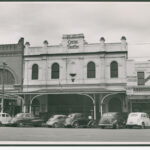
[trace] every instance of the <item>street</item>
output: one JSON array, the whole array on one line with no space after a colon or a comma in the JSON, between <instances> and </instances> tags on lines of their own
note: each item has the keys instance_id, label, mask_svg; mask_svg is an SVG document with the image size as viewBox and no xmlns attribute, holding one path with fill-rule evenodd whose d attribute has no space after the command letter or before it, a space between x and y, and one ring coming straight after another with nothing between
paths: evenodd
<instances>
[{"instance_id":1,"label":"street","mask_svg":"<svg viewBox=\"0 0 150 150\"><path fill-rule=\"evenodd\" d=\"M17 127L19 128L11 127L0 127L0 142L5 141L16 141L16 145L18 140L19 141L29 141L58 142L150 142L150 129L103 129L95 128L91 129L84 128L80 129L76 128L46 128L40 127L42 128L22 127Z\"/></svg>"}]
</instances>

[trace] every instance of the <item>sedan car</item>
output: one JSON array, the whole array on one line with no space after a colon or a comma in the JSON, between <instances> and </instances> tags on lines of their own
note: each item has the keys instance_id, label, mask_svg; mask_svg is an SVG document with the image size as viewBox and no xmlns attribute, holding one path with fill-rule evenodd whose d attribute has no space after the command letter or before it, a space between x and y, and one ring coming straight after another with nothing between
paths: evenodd
<instances>
[{"instance_id":1,"label":"sedan car","mask_svg":"<svg viewBox=\"0 0 150 150\"><path fill-rule=\"evenodd\" d=\"M125 118L120 114L122 113L114 112L107 112L109 113L104 113L101 118L98 125L99 127L104 128L109 127L107 128L112 128L116 129L117 128L121 128L125 127L125 122L126 122Z\"/></svg>"},{"instance_id":2,"label":"sedan car","mask_svg":"<svg viewBox=\"0 0 150 150\"><path fill-rule=\"evenodd\" d=\"M65 119L68 117L65 115L53 115L53 116L49 118L49 119L46 123L47 126L50 127L58 128L59 127L64 127Z\"/></svg>"},{"instance_id":3,"label":"sedan car","mask_svg":"<svg viewBox=\"0 0 150 150\"><path fill-rule=\"evenodd\" d=\"M0 113L0 123L1 127L3 125L9 125L11 121L12 117L7 113Z\"/></svg>"},{"instance_id":4,"label":"sedan car","mask_svg":"<svg viewBox=\"0 0 150 150\"><path fill-rule=\"evenodd\" d=\"M128 129L129 128L136 127L145 128L150 126L150 119L148 114L143 112L133 112L129 114L128 117L126 125Z\"/></svg>"},{"instance_id":5,"label":"sedan car","mask_svg":"<svg viewBox=\"0 0 150 150\"><path fill-rule=\"evenodd\" d=\"M43 120L38 117L34 117L31 113L21 113L17 114L13 119L12 117L11 124L13 126L43 126L41 125L45 122Z\"/></svg>"},{"instance_id":6,"label":"sedan car","mask_svg":"<svg viewBox=\"0 0 150 150\"><path fill-rule=\"evenodd\" d=\"M85 116L81 113L73 113L69 115L68 116L65 121L65 127L72 127L76 128L83 127L87 127L87 126L89 122L89 121L88 117Z\"/></svg>"}]
</instances>

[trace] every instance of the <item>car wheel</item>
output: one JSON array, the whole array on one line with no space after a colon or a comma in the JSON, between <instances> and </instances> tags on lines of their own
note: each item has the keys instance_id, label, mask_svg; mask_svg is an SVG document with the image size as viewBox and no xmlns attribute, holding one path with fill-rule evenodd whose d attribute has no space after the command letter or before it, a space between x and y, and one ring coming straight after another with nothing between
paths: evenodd
<instances>
[{"instance_id":1,"label":"car wheel","mask_svg":"<svg viewBox=\"0 0 150 150\"><path fill-rule=\"evenodd\" d=\"M113 125L113 129L119 129L119 124L117 123Z\"/></svg>"},{"instance_id":2,"label":"car wheel","mask_svg":"<svg viewBox=\"0 0 150 150\"><path fill-rule=\"evenodd\" d=\"M145 124L146 123L142 122L141 129L145 129Z\"/></svg>"},{"instance_id":3,"label":"car wheel","mask_svg":"<svg viewBox=\"0 0 150 150\"><path fill-rule=\"evenodd\" d=\"M119 129L120 127L118 123L115 125L115 129Z\"/></svg>"},{"instance_id":4,"label":"car wheel","mask_svg":"<svg viewBox=\"0 0 150 150\"><path fill-rule=\"evenodd\" d=\"M51 126L54 128L58 128L59 127L58 123L55 123Z\"/></svg>"},{"instance_id":5,"label":"car wheel","mask_svg":"<svg viewBox=\"0 0 150 150\"><path fill-rule=\"evenodd\" d=\"M128 125L127 124L126 128L131 129L132 129L132 126Z\"/></svg>"},{"instance_id":6,"label":"car wheel","mask_svg":"<svg viewBox=\"0 0 150 150\"><path fill-rule=\"evenodd\" d=\"M78 122L74 122L73 125L74 128L79 128L79 123Z\"/></svg>"},{"instance_id":7,"label":"car wheel","mask_svg":"<svg viewBox=\"0 0 150 150\"><path fill-rule=\"evenodd\" d=\"M23 127L25 125L21 122L20 122L16 125L19 127Z\"/></svg>"},{"instance_id":8,"label":"car wheel","mask_svg":"<svg viewBox=\"0 0 150 150\"><path fill-rule=\"evenodd\" d=\"M102 126L99 128L103 129L106 127Z\"/></svg>"}]
</instances>

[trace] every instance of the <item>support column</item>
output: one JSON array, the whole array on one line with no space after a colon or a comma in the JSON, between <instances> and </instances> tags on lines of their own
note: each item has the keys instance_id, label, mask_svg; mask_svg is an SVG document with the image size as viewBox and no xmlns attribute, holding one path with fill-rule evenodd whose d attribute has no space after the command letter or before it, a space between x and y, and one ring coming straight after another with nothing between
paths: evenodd
<instances>
[{"instance_id":1,"label":"support column","mask_svg":"<svg viewBox=\"0 0 150 150\"><path fill-rule=\"evenodd\" d=\"M32 110L32 106L30 105L32 105L31 96L30 94L29 106L29 112L30 114Z\"/></svg>"},{"instance_id":2,"label":"support column","mask_svg":"<svg viewBox=\"0 0 150 150\"><path fill-rule=\"evenodd\" d=\"M95 98L93 102L94 108L94 120L96 120L96 102Z\"/></svg>"}]
</instances>

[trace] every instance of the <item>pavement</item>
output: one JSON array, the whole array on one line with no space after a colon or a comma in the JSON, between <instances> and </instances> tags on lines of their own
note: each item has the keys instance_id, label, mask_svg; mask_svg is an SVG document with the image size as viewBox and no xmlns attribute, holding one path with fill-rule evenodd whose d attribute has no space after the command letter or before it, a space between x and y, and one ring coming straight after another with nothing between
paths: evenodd
<instances>
[{"instance_id":1,"label":"pavement","mask_svg":"<svg viewBox=\"0 0 150 150\"><path fill-rule=\"evenodd\" d=\"M146 142L150 143L150 129L110 129L90 128L56 128L36 127L0 127L0 144L4 143L7 141L11 142L12 141L17 144L17 142L26 141L32 142L36 141L45 142L71 142L69 143L77 142L81 142L85 143L90 142L98 142L102 143L109 142L109 143L114 142L114 143L119 142L124 142L128 143L133 142L141 143L142 142Z\"/></svg>"}]
</instances>

